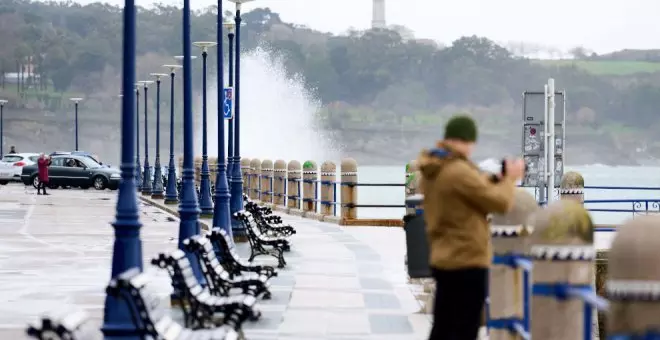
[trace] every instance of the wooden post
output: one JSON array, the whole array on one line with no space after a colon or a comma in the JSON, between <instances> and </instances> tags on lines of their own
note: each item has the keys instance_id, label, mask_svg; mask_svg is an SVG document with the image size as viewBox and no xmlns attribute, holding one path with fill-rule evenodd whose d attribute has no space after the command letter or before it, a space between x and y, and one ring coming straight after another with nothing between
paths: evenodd
<instances>
[{"instance_id":1,"label":"wooden post","mask_svg":"<svg viewBox=\"0 0 660 340\"><path fill-rule=\"evenodd\" d=\"M337 171L335 163L330 161L325 161L321 166L321 193L320 198L322 202L321 205L321 216L335 216L335 203L336 198L335 189L335 185L337 177Z\"/></svg>"},{"instance_id":2,"label":"wooden post","mask_svg":"<svg viewBox=\"0 0 660 340\"><path fill-rule=\"evenodd\" d=\"M273 162L267 159L262 161L261 166L261 178L260 191L261 199L262 203L271 204L272 202L272 193L273 167Z\"/></svg>"},{"instance_id":3,"label":"wooden post","mask_svg":"<svg viewBox=\"0 0 660 340\"><path fill-rule=\"evenodd\" d=\"M531 274L520 267L512 265L516 259L529 259L529 236L534 229L529 223L530 217L539 209L536 198L523 189L516 189L512 210L505 215L493 214L491 221L491 232L494 257L489 273L489 318L488 323L490 340L517 340L522 338L511 330L513 326L512 322L518 322L529 334L530 290Z\"/></svg>"},{"instance_id":4,"label":"wooden post","mask_svg":"<svg viewBox=\"0 0 660 340\"><path fill-rule=\"evenodd\" d=\"M316 213L316 202L318 182L318 167L315 161L308 160L304 162L302 169L303 183L303 210L305 214L312 214Z\"/></svg>"},{"instance_id":5,"label":"wooden post","mask_svg":"<svg viewBox=\"0 0 660 340\"><path fill-rule=\"evenodd\" d=\"M345 220L356 219L357 217L357 207L354 206L358 204L357 187L355 184L358 184L357 162L351 158L346 158L341 161L340 169L341 173L341 201L342 205L341 212L341 223L343 224Z\"/></svg>"},{"instance_id":6,"label":"wooden post","mask_svg":"<svg viewBox=\"0 0 660 340\"><path fill-rule=\"evenodd\" d=\"M300 162L293 160L288 163L287 168L287 208L289 213L297 215L301 215L301 213L295 213L301 211L301 197L300 186L299 182L302 177L302 170Z\"/></svg>"},{"instance_id":7,"label":"wooden post","mask_svg":"<svg viewBox=\"0 0 660 340\"><path fill-rule=\"evenodd\" d=\"M607 334L611 336L617 335L624 339L657 339L660 326L660 268L657 263L660 256L660 216L656 215L638 216L628 221L618 230L609 252L609 270L607 284L607 295L610 301L610 307L607 313L606 324Z\"/></svg>"},{"instance_id":8,"label":"wooden post","mask_svg":"<svg viewBox=\"0 0 660 340\"><path fill-rule=\"evenodd\" d=\"M534 262L532 309L531 318L532 339L584 339L586 334L593 334L591 322L585 322L586 317L591 318L587 313L588 309L582 300L571 296L558 296L557 292L567 288L578 288L582 290L591 286L594 274L595 251L593 246L594 226L590 216L583 206L573 200L560 200L539 211L533 219L534 232L532 236L531 256Z\"/></svg>"},{"instance_id":9,"label":"wooden post","mask_svg":"<svg viewBox=\"0 0 660 340\"><path fill-rule=\"evenodd\" d=\"M251 160L250 165L252 174L250 180L250 189L251 191L249 195L251 199L256 200L260 200L261 196L260 191L261 165L261 161L255 158Z\"/></svg>"},{"instance_id":10,"label":"wooden post","mask_svg":"<svg viewBox=\"0 0 660 340\"><path fill-rule=\"evenodd\" d=\"M241 158L240 167L241 165L241 171L243 182L243 193L249 196L250 192L250 177L252 173L250 164L251 160L250 158Z\"/></svg>"},{"instance_id":11,"label":"wooden post","mask_svg":"<svg viewBox=\"0 0 660 340\"><path fill-rule=\"evenodd\" d=\"M274 165L273 184L273 198L274 206L279 207L284 207L285 203L285 198L286 190L285 186L287 169L287 163L283 160L276 160Z\"/></svg>"}]
</instances>

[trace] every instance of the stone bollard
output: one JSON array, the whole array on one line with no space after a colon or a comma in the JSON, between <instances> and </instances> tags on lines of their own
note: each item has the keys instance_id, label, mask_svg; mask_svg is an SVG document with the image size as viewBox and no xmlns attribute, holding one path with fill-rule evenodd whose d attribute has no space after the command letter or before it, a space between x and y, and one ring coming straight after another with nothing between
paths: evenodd
<instances>
[{"instance_id":1,"label":"stone bollard","mask_svg":"<svg viewBox=\"0 0 660 340\"><path fill-rule=\"evenodd\" d=\"M275 208L284 208L285 204L286 187L285 185L286 181L287 165L284 160L276 160L274 164L273 182L273 204Z\"/></svg>"},{"instance_id":2,"label":"stone bollard","mask_svg":"<svg viewBox=\"0 0 660 340\"><path fill-rule=\"evenodd\" d=\"M240 164L241 168L241 173L243 181L243 194L245 194L249 196L250 192L250 177L252 173L250 164L251 160L252 159L246 158L241 158Z\"/></svg>"},{"instance_id":3,"label":"stone bollard","mask_svg":"<svg viewBox=\"0 0 660 340\"><path fill-rule=\"evenodd\" d=\"M418 194L418 179L420 175L418 172L416 159L410 162L411 163L406 164L405 183L405 196L406 198L413 195ZM417 207L406 207L406 215L415 215Z\"/></svg>"},{"instance_id":4,"label":"stone bollard","mask_svg":"<svg viewBox=\"0 0 660 340\"><path fill-rule=\"evenodd\" d=\"M300 181L302 177L302 173L301 166L300 162L293 160L288 163L287 168L287 212L296 215L302 215L301 204L301 190Z\"/></svg>"},{"instance_id":5,"label":"stone bollard","mask_svg":"<svg viewBox=\"0 0 660 340\"><path fill-rule=\"evenodd\" d=\"M358 181L357 168L357 162L351 158L346 158L341 161L340 172L341 170L341 201L342 205L341 212L341 222L343 225L344 221L357 218L357 208L354 206L357 205L357 186L355 185Z\"/></svg>"},{"instance_id":6,"label":"stone bollard","mask_svg":"<svg viewBox=\"0 0 660 340\"><path fill-rule=\"evenodd\" d=\"M520 324L525 331L529 333L529 317L531 272L515 261L523 261L528 264L532 264L529 258L529 236L534 229L529 223L532 215L538 211L539 207L534 196L523 189L516 189L512 211L504 215L492 214L491 225L492 245L494 254L493 263L489 271L489 305L487 305L489 318L488 323L490 340L510 340L522 338L518 334L511 331L514 321Z\"/></svg>"},{"instance_id":7,"label":"stone bollard","mask_svg":"<svg viewBox=\"0 0 660 340\"><path fill-rule=\"evenodd\" d=\"M585 323L585 318L591 319L583 301L574 296L566 295L568 288L593 291L591 285L593 278L595 253L593 245L594 235L594 225L588 212L578 202L566 200L552 202L547 208L538 211L533 219L534 232L530 238L532 243L530 253L534 262L531 330L533 339L585 339L584 334L592 334L590 322Z\"/></svg>"},{"instance_id":8,"label":"stone bollard","mask_svg":"<svg viewBox=\"0 0 660 340\"><path fill-rule=\"evenodd\" d=\"M302 173L303 179L303 188L302 192L303 196L303 210L306 217L309 215L316 213L316 201L317 197L318 177L318 167L315 161L308 160L304 162L303 167Z\"/></svg>"},{"instance_id":9,"label":"stone bollard","mask_svg":"<svg viewBox=\"0 0 660 340\"><path fill-rule=\"evenodd\" d=\"M273 174L274 171L273 166L273 162L270 160L263 160L261 164L261 171L260 188L261 202L267 204L267 205L272 204L272 196L273 190L272 186Z\"/></svg>"},{"instance_id":10,"label":"stone bollard","mask_svg":"<svg viewBox=\"0 0 660 340\"><path fill-rule=\"evenodd\" d=\"M657 263L660 256L660 215L647 215L637 217L628 221L618 230L609 252L609 275L606 286L607 295L610 300L610 307L607 313L606 328L609 337L619 339L658 339L660 327L660 268Z\"/></svg>"},{"instance_id":11,"label":"stone bollard","mask_svg":"<svg viewBox=\"0 0 660 340\"><path fill-rule=\"evenodd\" d=\"M255 158L250 161L250 166L252 174L250 180L250 192L249 197L254 200L261 200L260 189L261 165L261 161Z\"/></svg>"},{"instance_id":12,"label":"stone bollard","mask_svg":"<svg viewBox=\"0 0 660 340\"><path fill-rule=\"evenodd\" d=\"M340 217L336 214L337 208L336 201L337 203L337 168L335 163L330 161L325 161L321 166L320 201L321 210L319 220L328 222L339 223Z\"/></svg>"},{"instance_id":13,"label":"stone bollard","mask_svg":"<svg viewBox=\"0 0 660 340\"><path fill-rule=\"evenodd\" d=\"M560 200L571 200L583 205L584 203L584 188L585 184L583 176L579 172L570 171L563 175L560 185ZM606 255L607 251L596 252L596 268L592 282L594 288L599 294L604 295L604 282L607 271L607 264ZM592 314L593 316L592 325L595 340L599 338L599 331L601 328L599 320L602 321L604 314L600 316L598 312L594 311Z\"/></svg>"}]
</instances>

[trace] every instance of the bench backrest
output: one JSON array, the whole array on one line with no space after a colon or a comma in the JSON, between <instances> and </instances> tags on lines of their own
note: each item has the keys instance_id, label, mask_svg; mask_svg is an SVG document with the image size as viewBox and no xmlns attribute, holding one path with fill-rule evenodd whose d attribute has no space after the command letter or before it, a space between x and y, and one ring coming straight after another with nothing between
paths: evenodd
<instances>
[{"instance_id":1,"label":"bench backrest","mask_svg":"<svg viewBox=\"0 0 660 340\"><path fill-rule=\"evenodd\" d=\"M53 313L42 318L40 326L29 326L27 330L27 335L39 339L57 340L59 339L66 340L99 340L103 338L101 331L91 323L89 323L89 316L85 311L79 310L72 311L66 310Z\"/></svg>"},{"instance_id":2,"label":"bench backrest","mask_svg":"<svg viewBox=\"0 0 660 340\"><path fill-rule=\"evenodd\" d=\"M190 245L191 251L195 252L195 253L208 271L213 271L215 275L219 275L220 279L225 281L230 280L231 276L229 272L222 266L215 252L213 245L209 239L199 235L194 235L185 241Z\"/></svg>"}]
</instances>

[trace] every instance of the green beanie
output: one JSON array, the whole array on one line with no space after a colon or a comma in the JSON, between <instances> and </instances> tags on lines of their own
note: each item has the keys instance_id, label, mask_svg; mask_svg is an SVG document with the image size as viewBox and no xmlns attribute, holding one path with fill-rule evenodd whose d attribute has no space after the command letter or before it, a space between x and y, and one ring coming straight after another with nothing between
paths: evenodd
<instances>
[{"instance_id":1,"label":"green beanie","mask_svg":"<svg viewBox=\"0 0 660 340\"><path fill-rule=\"evenodd\" d=\"M447 123L445 127L445 132L444 139L454 139L469 142L475 142L477 139L477 129L476 125L474 121L471 117L464 115L458 115L451 118Z\"/></svg>"}]
</instances>

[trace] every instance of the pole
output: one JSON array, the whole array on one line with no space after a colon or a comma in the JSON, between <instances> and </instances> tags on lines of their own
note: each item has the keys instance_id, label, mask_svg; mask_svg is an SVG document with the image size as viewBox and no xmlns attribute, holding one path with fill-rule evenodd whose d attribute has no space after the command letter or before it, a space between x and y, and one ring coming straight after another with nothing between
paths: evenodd
<instances>
[{"instance_id":1,"label":"pole","mask_svg":"<svg viewBox=\"0 0 660 340\"><path fill-rule=\"evenodd\" d=\"M154 178L152 188L152 193L151 197L155 199L163 199L163 182L161 165L160 158L160 98L161 76L157 74L156 85L157 86L156 93L156 120L157 124L156 131L156 155L154 169Z\"/></svg>"},{"instance_id":2,"label":"pole","mask_svg":"<svg viewBox=\"0 0 660 340\"><path fill-rule=\"evenodd\" d=\"M183 84L184 111L183 128L184 128L183 145L184 152L183 159L182 184L182 195L179 207L180 225L179 231L178 248L186 252L183 241L192 236L200 234L200 228L198 223L198 219L200 212L197 200L197 195L195 191L193 160L194 127L192 107L192 81L191 48L190 25L191 27L190 10L190 0L183 0L183 75L184 79ZM187 251L187 254L198 282L204 285L206 284L197 257Z\"/></svg>"},{"instance_id":3,"label":"pole","mask_svg":"<svg viewBox=\"0 0 660 340\"><path fill-rule=\"evenodd\" d=\"M165 204L177 204L178 202L177 180L174 156L174 107L175 76L174 68L171 68L170 77L171 82L170 87L170 118L169 155L168 176L166 193L165 198Z\"/></svg>"},{"instance_id":4,"label":"pole","mask_svg":"<svg viewBox=\"0 0 660 340\"><path fill-rule=\"evenodd\" d=\"M233 178L233 182L231 188L231 203L232 229L235 241L246 241L246 233L242 224L238 219L234 217L235 213L243 209L243 195L242 197L243 185L240 164L240 74L240 57L241 53L240 46L240 32L241 16L240 3L236 3L236 10L235 20L236 30L236 53L234 99L235 120L234 125L234 136L235 140L234 145L234 166L232 170Z\"/></svg>"},{"instance_id":5,"label":"pole","mask_svg":"<svg viewBox=\"0 0 660 340\"><path fill-rule=\"evenodd\" d=\"M225 152L224 137L225 133L224 129L225 125L224 118L224 105L221 105L224 94L224 60L223 41L224 37L223 32L223 21L222 0L217 0L218 9L217 20L217 35L218 53L216 69L217 69L217 96L218 100L217 111L217 144L218 148L216 177L215 184L215 204L213 212L213 226L221 228L231 235L230 202L230 195L225 162Z\"/></svg>"},{"instance_id":6,"label":"pole","mask_svg":"<svg viewBox=\"0 0 660 340\"><path fill-rule=\"evenodd\" d=\"M78 102L75 102L75 151L79 151L79 145L78 126Z\"/></svg>"},{"instance_id":7,"label":"pole","mask_svg":"<svg viewBox=\"0 0 660 340\"><path fill-rule=\"evenodd\" d=\"M555 85L554 78L550 78L548 81L548 111L547 122L548 130L546 146L548 156L546 157L548 173L548 191L547 193L548 197L547 201L549 205L554 199L555 177L555 163L554 161L555 155Z\"/></svg>"},{"instance_id":8,"label":"pole","mask_svg":"<svg viewBox=\"0 0 660 340\"><path fill-rule=\"evenodd\" d=\"M140 138L139 109L139 86L136 90L135 118L136 122L135 128L136 134L136 170L135 168L136 174L135 178L136 180L136 190L140 191L142 184L142 173L140 165Z\"/></svg>"},{"instance_id":9,"label":"pole","mask_svg":"<svg viewBox=\"0 0 660 340\"><path fill-rule=\"evenodd\" d=\"M228 162L228 167L227 171L228 175L228 182L230 191L234 181L233 177L234 167L234 119L233 117L228 120L228 152L227 156ZM229 48L228 53L228 86L233 88L234 84L234 33L230 31L228 34L228 41L229 39L228 48Z\"/></svg>"},{"instance_id":10,"label":"pole","mask_svg":"<svg viewBox=\"0 0 660 340\"><path fill-rule=\"evenodd\" d=\"M140 238L141 223L139 219L135 177L135 146L136 138L134 120L137 115L134 109L134 101L136 97L125 94L122 98L121 142L121 181L119 186L115 220L113 224L115 235L113 249L111 277L115 278L121 273L131 268L138 268L142 271L142 246ZM132 321L130 308L125 300L107 295L105 301L105 312L102 330L106 338L119 337L123 339L140 339L141 335ZM123 47L122 93L128 94L135 84L136 12L134 0L125 0L124 10Z\"/></svg>"},{"instance_id":11,"label":"pole","mask_svg":"<svg viewBox=\"0 0 660 340\"><path fill-rule=\"evenodd\" d=\"M145 151L144 166L142 188L142 195L151 195L152 190L151 183L151 174L148 157L148 84L144 82L144 141L145 139L144 145Z\"/></svg>"},{"instance_id":12,"label":"pole","mask_svg":"<svg viewBox=\"0 0 660 340\"><path fill-rule=\"evenodd\" d=\"M4 103L0 103L0 159L2 159L3 155L4 146L3 142L4 138L3 134L4 132L4 125L3 127L4 121Z\"/></svg>"},{"instance_id":13,"label":"pole","mask_svg":"<svg viewBox=\"0 0 660 340\"><path fill-rule=\"evenodd\" d=\"M202 53L202 132L202 156L200 188L199 199L199 203L202 217L213 217L213 205L211 195L210 173L208 161L207 114L207 60L208 54L205 47ZM219 103L217 107L221 107Z\"/></svg>"}]
</instances>

